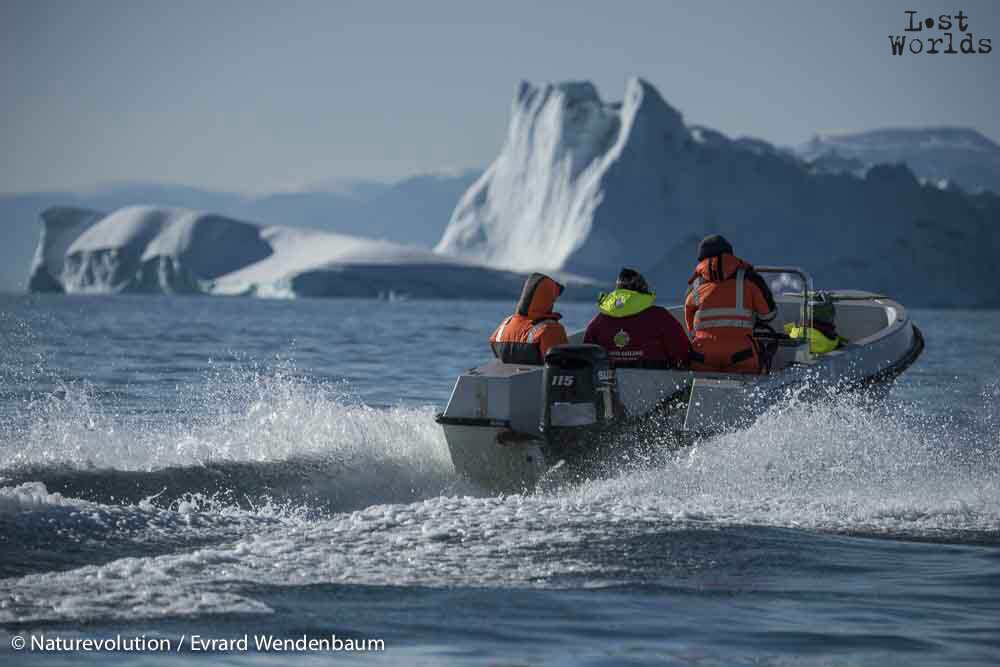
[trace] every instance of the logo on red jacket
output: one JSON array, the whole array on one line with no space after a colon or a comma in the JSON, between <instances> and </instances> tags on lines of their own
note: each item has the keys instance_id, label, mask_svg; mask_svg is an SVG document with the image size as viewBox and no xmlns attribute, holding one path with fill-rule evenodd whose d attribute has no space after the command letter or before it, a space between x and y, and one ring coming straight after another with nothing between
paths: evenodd
<instances>
[{"instance_id":1,"label":"logo on red jacket","mask_svg":"<svg viewBox=\"0 0 1000 667\"><path fill-rule=\"evenodd\" d=\"M630 337L627 332L623 330L619 330L612 339L614 343L620 350L628 345L630 341Z\"/></svg>"}]
</instances>

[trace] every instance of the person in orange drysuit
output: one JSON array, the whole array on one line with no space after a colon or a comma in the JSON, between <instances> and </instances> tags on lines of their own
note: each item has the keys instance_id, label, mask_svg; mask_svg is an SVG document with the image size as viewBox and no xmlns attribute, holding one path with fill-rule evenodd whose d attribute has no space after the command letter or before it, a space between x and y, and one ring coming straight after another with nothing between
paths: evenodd
<instances>
[{"instance_id":1,"label":"person in orange drysuit","mask_svg":"<svg viewBox=\"0 0 1000 667\"><path fill-rule=\"evenodd\" d=\"M561 315L552 311L555 302L565 287L544 274L533 273L525 282L515 313L508 317L498 326L489 339L492 350L499 360L506 363L541 365L548 350L555 345L566 344L568 340L565 329L559 321Z\"/></svg>"},{"instance_id":2,"label":"person in orange drysuit","mask_svg":"<svg viewBox=\"0 0 1000 667\"><path fill-rule=\"evenodd\" d=\"M775 302L770 289L761 276L754 271L753 266L734 255L732 245L722 235L712 235L705 238L699 246L698 263L690 280L685 303L685 317L693 348L691 366L692 370L738 373L761 373L764 366L761 351L752 336L756 324L769 322L776 314Z\"/></svg>"}]
</instances>

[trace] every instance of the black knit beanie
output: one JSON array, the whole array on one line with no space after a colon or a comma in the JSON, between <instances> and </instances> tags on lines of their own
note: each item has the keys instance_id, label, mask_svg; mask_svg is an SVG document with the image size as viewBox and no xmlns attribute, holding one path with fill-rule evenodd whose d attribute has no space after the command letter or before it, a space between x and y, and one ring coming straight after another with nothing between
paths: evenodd
<instances>
[{"instance_id":1,"label":"black knit beanie","mask_svg":"<svg viewBox=\"0 0 1000 667\"><path fill-rule=\"evenodd\" d=\"M648 285L645 279L637 270L625 267L621 269L616 282L616 288L629 290L642 293L649 293Z\"/></svg>"},{"instance_id":2,"label":"black knit beanie","mask_svg":"<svg viewBox=\"0 0 1000 667\"><path fill-rule=\"evenodd\" d=\"M714 234L706 237L702 240L699 246L698 261L725 253L734 254L732 245L722 235Z\"/></svg>"}]
</instances>

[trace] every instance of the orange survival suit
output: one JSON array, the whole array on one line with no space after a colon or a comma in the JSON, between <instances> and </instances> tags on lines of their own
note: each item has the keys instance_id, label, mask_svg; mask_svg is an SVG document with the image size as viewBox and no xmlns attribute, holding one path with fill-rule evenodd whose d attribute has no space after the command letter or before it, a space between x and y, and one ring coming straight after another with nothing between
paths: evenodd
<instances>
[{"instance_id":1,"label":"orange survival suit","mask_svg":"<svg viewBox=\"0 0 1000 667\"><path fill-rule=\"evenodd\" d=\"M688 330L693 336L691 366L692 370L745 373L760 373L762 369L761 351L751 337L756 323L771 321L777 312L772 293L763 278L753 270L753 266L730 253L726 252L701 259L691 277L685 304L685 317Z\"/></svg>"},{"instance_id":2,"label":"orange survival suit","mask_svg":"<svg viewBox=\"0 0 1000 667\"><path fill-rule=\"evenodd\" d=\"M563 286L543 274L534 273L526 280L514 314L508 317L498 326L489 339L493 351L497 358L506 363L541 365L549 348L569 342L564 327L559 322L561 315L552 311L554 303L563 290Z\"/></svg>"}]
</instances>

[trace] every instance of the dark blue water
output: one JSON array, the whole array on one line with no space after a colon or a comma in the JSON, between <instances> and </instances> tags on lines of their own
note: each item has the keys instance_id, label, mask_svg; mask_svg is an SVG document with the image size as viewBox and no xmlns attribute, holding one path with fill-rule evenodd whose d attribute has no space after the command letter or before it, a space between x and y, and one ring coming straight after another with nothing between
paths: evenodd
<instances>
[{"instance_id":1,"label":"dark blue water","mask_svg":"<svg viewBox=\"0 0 1000 667\"><path fill-rule=\"evenodd\" d=\"M17 663L185 662L201 655L191 651L190 635L219 639L263 635L381 639L386 651L365 653L303 652L294 659L315 662L482 665L769 664L997 664L1000 660L1000 354L1000 312L917 311L928 349L881 403L853 398L817 405L778 405L750 429L705 442L663 465L534 496L492 497L455 474L433 413L447 400L456 374L487 356L485 337L510 306L502 303L311 301L138 297L90 298L0 296L0 659ZM114 638L168 639L174 652L44 652L10 649L13 638ZM214 660L286 664L287 654L236 649ZM570 329L585 325L591 307L572 303L563 308Z\"/></svg>"}]
</instances>

